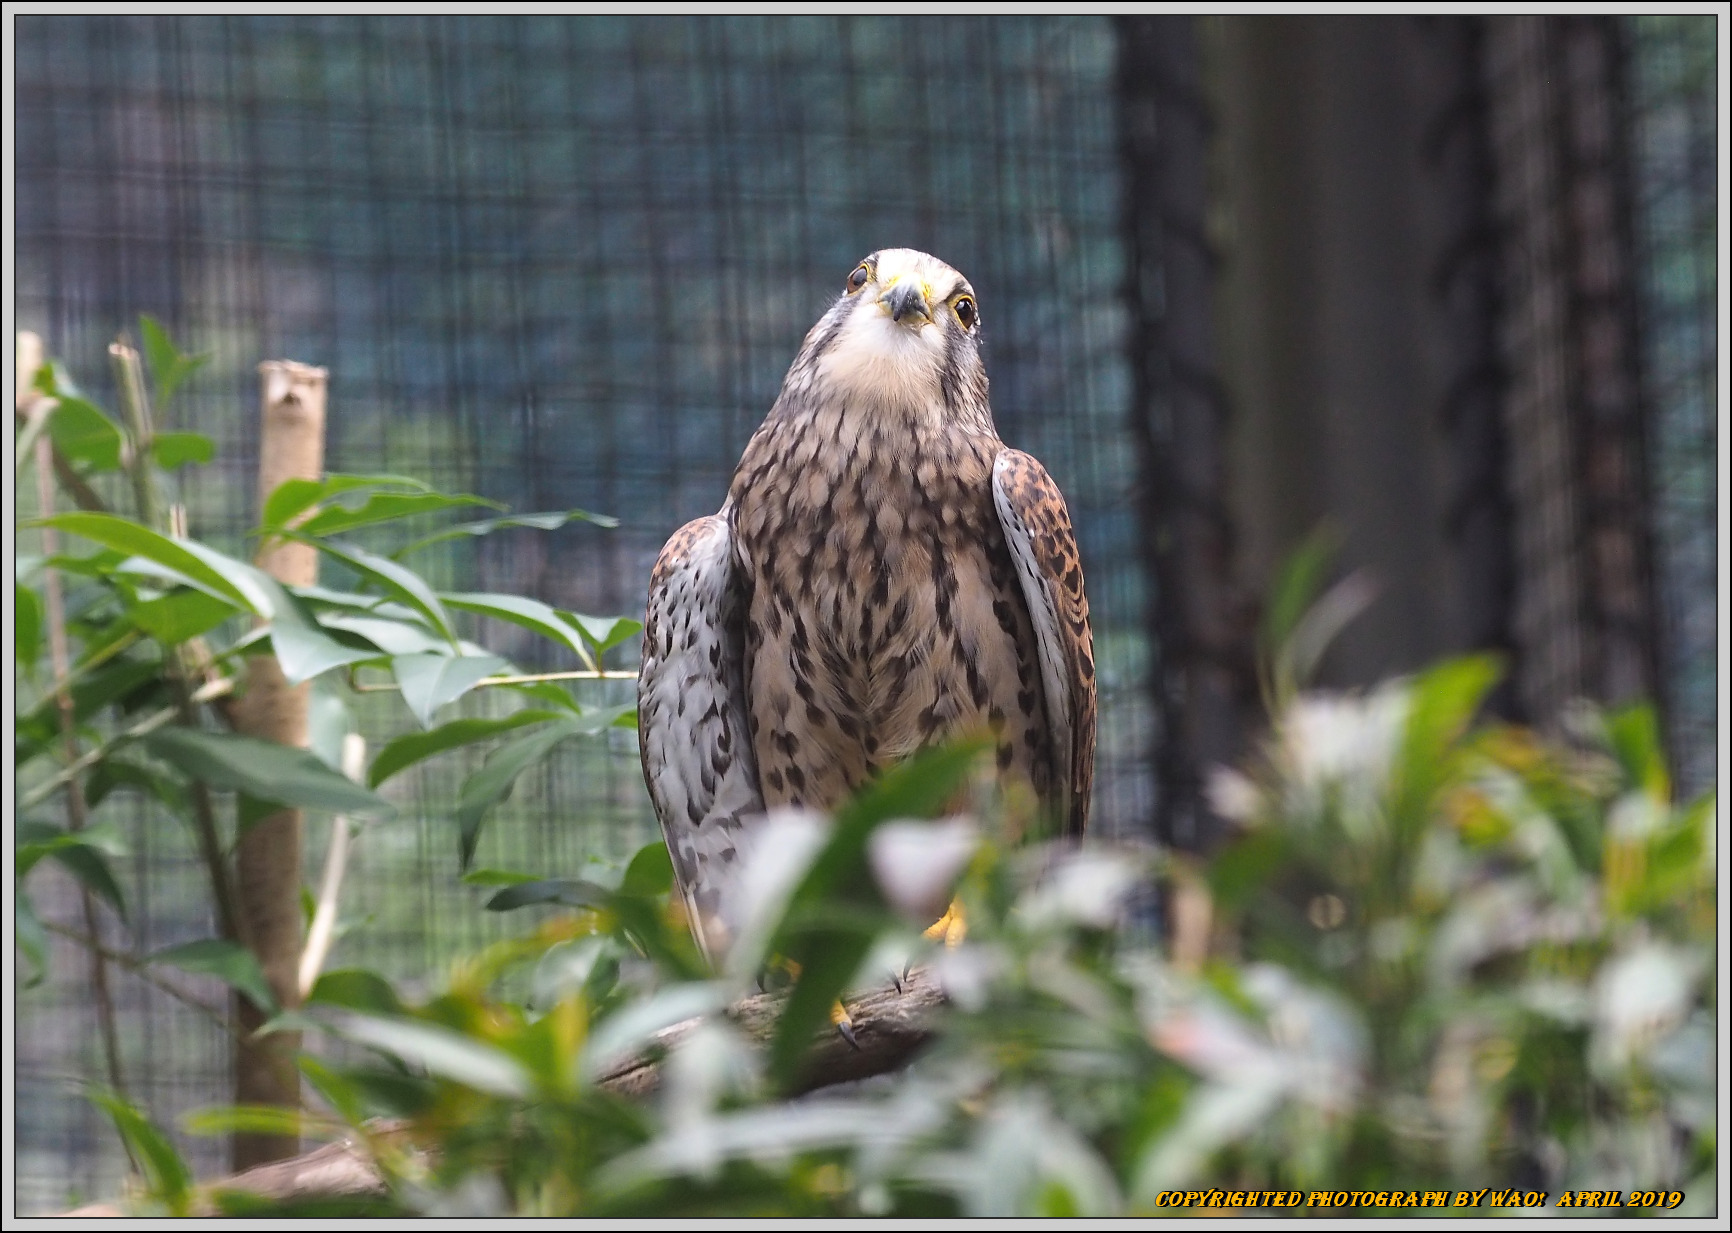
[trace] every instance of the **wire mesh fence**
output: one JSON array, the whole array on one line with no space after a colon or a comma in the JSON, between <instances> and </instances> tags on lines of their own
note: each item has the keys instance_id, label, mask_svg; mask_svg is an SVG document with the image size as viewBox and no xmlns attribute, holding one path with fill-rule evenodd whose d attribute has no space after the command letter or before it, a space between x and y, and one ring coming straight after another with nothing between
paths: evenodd
<instances>
[{"instance_id":1,"label":"wire mesh fence","mask_svg":"<svg viewBox=\"0 0 1732 1233\"><path fill-rule=\"evenodd\" d=\"M89 387L104 390L105 344L144 311L213 360L171 412L172 425L214 436L218 460L184 484L193 532L237 552L254 515L256 362L281 355L330 370L329 469L403 473L528 509L583 507L619 516L618 531L519 532L455 546L429 570L440 585L523 593L582 612L638 613L653 556L674 526L719 506L739 450L770 404L800 340L861 254L891 244L930 250L965 272L979 290L1000 433L1044 460L1069 496L1088 571L1104 690L1095 828L1136 834L1150 807L1141 685L1146 668L1127 421L1111 27L1099 20L199 17L170 19L32 17L17 20L18 317ZM357 924L331 960L416 977L500 931L459 878L450 812L465 765L453 758L402 785L419 811L361 836L344 899ZM64 1080L94 1069L95 1041L74 951L64 947L49 982L19 1004L19 1204L33 1211L114 1187L123 1164L103 1125ZM524 782L484 838L477 863L568 876L592 858L617 860L654 835L630 732L616 732ZM132 1093L164 1121L225 1097L228 1042L218 1026L123 974L118 989ZM131 827L141 951L209 935L191 844L156 817ZM408 726L394 699L352 698L364 730L381 736ZM559 665L497 628L490 642L528 668ZM200 1168L219 1165L219 1145L191 1143Z\"/></svg>"},{"instance_id":2,"label":"wire mesh fence","mask_svg":"<svg viewBox=\"0 0 1732 1233\"><path fill-rule=\"evenodd\" d=\"M1716 604L1720 514L1717 463L1720 456L1717 328L1719 228L1718 212L1715 23L1711 17L1656 16L1632 19L1629 94L1633 133L1634 214L1639 255L1644 389L1649 409L1650 496L1662 636L1659 641L1663 690L1680 789L1698 793L1714 781L1718 744L1718 640Z\"/></svg>"}]
</instances>

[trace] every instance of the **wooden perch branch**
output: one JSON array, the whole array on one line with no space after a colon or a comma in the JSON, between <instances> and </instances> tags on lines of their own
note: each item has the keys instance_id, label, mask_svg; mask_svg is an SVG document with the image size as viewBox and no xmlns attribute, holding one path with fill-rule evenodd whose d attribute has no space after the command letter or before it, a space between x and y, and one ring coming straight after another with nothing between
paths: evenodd
<instances>
[{"instance_id":1,"label":"wooden perch branch","mask_svg":"<svg viewBox=\"0 0 1732 1233\"><path fill-rule=\"evenodd\" d=\"M941 988L921 968L905 978L900 991L890 987L849 1000L847 1008L859 1047L850 1046L834 1029L820 1034L808 1057L804 1090L808 1091L891 1072L905 1064L930 1035L932 1014L944 999ZM388 1194L385 1180L371 1160L364 1143L351 1139L329 1144L293 1158L272 1162L202 1185L203 1192L238 1191L281 1203L348 1198L380 1198ZM660 1085L660 1056L676 1047L701 1024L695 1017L657 1032L650 1050L608 1068L597 1085L622 1096L640 1098L654 1093ZM730 1007L728 1016L751 1040L767 1046L788 994L780 991L746 998ZM368 1127L374 1135L400 1142L406 1123L379 1120ZM106 1203L64 1213L70 1216L118 1216L126 1213ZM200 1205L204 1214L216 1214L208 1199Z\"/></svg>"}]
</instances>

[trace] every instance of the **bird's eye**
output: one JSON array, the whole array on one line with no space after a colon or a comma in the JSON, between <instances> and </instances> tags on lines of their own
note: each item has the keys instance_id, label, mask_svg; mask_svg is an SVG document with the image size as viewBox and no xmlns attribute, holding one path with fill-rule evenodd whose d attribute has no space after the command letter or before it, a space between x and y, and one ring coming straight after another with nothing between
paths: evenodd
<instances>
[{"instance_id":1,"label":"bird's eye","mask_svg":"<svg viewBox=\"0 0 1732 1233\"><path fill-rule=\"evenodd\" d=\"M853 270L847 281L847 287L850 292L856 292L863 288L869 280L870 273L865 263L862 263Z\"/></svg>"},{"instance_id":2,"label":"bird's eye","mask_svg":"<svg viewBox=\"0 0 1732 1233\"><path fill-rule=\"evenodd\" d=\"M958 298L954 305L954 311L961 324L966 328L971 328L977 319L977 310L975 302L971 297L965 295Z\"/></svg>"}]
</instances>

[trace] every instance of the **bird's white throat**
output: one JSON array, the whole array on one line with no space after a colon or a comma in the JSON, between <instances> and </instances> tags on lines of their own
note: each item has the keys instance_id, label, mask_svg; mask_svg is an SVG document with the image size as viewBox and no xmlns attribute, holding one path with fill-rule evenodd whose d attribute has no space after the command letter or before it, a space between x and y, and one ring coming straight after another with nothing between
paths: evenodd
<instances>
[{"instance_id":1,"label":"bird's white throat","mask_svg":"<svg viewBox=\"0 0 1732 1233\"><path fill-rule=\"evenodd\" d=\"M832 344L818 360L816 386L868 412L899 413L936 427L945 415L941 378L945 361L946 340L940 327L928 320L916 327L896 322L877 304L861 304L852 312Z\"/></svg>"}]
</instances>

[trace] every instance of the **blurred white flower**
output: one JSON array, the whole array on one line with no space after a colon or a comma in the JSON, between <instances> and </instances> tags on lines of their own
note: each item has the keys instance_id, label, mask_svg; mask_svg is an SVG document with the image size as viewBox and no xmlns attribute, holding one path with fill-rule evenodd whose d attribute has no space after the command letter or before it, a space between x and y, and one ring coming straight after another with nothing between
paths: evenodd
<instances>
[{"instance_id":1,"label":"blurred white flower","mask_svg":"<svg viewBox=\"0 0 1732 1233\"><path fill-rule=\"evenodd\" d=\"M938 919L948 906L951 887L980 845L980 832L973 819L958 817L936 822L896 820L878 825L868 841L868 859L875 878L889 903L912 922L925 926Z\"/></svg>"},{"instance_id":2,"label":"blurred white flower","mask_svg":"<svg viewBox=\"0 0 1732 1233\"><path fill-rule=\"evenodd\" d=\"M1658 941L1642 942L1602 966L1594 990L1595 1033L1593 1055L1605 1067L1625 1067L1680 1024L1689 1013L1701 959L1692 953Z\"/></svg>"},{"instance_id":3,"label":"blurred white flower","mask_svg":"<svg viewBox=\"0 0 1732 1233\"><path fill-rule=\"evenodd\" d=\"M1288 807L1296 817L1314 818L1331 797L1340 803L1342 824L1363 834L1374 824L1405 728L1410 702L1407 683L1391 682L1366 695L1317 693L1301 695L1280 717L1277 755L1284 769L1283 781L1289 793Z\"/></svg>"},{"instance_id":4,"label":"blurred white flower","mask_svg":"<svg viewBox=\"0 0 1732 1233\"><path fill-rule=\"evenodd\" d=\"M1206 799L1213 812L1220 817L1248 826L1255 822L1262 803L1262 791L1251 778L1238 770L1223 766L1215 766L1209 769L1205 790Z\"/></svg>"}]
</instances>

